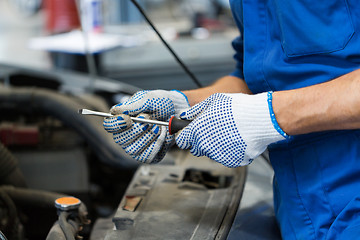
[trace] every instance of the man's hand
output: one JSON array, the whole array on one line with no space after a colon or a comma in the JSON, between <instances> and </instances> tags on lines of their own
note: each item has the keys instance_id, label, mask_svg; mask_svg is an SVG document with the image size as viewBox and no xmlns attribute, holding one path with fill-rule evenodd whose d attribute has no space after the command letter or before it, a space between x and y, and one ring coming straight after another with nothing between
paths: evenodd
<instances>
[{"instance_id":1,"label":"man's hand","mask_svg":"<svg viewBox=\"0 0 360 240\"><path fill-rule=\"evenodd\" d=\"M145 113L149 114L151 119L154 119L163 121L167 121L174 115L178 117L182 110L187 108L190 106L188 102L187 98L182 92L175 90L170 91L160 90L155 90L153 91L140 91L136 93L127 101L123 103L118 104L112 107L110 111L113 115L120 114L124 114L132 116L135 116L141 113Z\"/></svg>"},{"instance_id":2,"label":"man's hand","mask_svg":"<svg viewBox=\"0 0 360 240\"><path fill-rule=\"evenodd\" d=\"M261 154L266 149L269 144L288 138L278 125L272 111L272 92L254 95L238 94L223 94L219 93L212 95L204 101L187 110L180 115L181 119L194 120L176 136L176 144L183 149L190 149L191 153L196 156L206 156L228 167L236 167L249 164L253 159Z\"/></svg>"},{"instance_id":3,"label":"man's hand","mask_svg":"<svg viewBox=\"0 0 360 240\"><path fill-rule=\"evenodd\" d=\"M189 107L186 96L180 92L175 90L171 91L157 90L152 91L141 91L132 96L129 100L124 103L113 106L109 112L116 116L104 119L104 129L113 134L114 141L118 144L130 155L135 159L141 162L148 163L155 163L161 161L170 147L175 143L174 136L169 134L167 127L141 123L136 123L131 120L128 115L164 121L168 121L173 116L179 116L181 111Z\"/></svg>"}]
</instances>

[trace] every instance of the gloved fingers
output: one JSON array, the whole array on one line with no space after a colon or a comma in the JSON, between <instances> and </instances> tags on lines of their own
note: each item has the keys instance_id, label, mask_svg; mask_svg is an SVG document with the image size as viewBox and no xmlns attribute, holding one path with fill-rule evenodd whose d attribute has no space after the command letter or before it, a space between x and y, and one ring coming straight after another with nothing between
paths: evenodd
<instances>
[{"instance_id":1,"label":"gloved fingers","mask_svg":"<svg viewBox=\"0 0 360 240\"><path fill-rule=\"evenodd\" d=\"M115 107L111 108L110 111L112 114L119 113L125 114L126 115L135 116L141 113L147 113L151 114L152 109L150 105L149 107L149 100L145 99L143 99L136 102L134 102L130 104L125 104L119 105L119 104Z\"/></svg>"},{"instance_id":2,"label":"gloved fingers","mask_svg":"<svg viewBox=\"0 0 360 240\"><path fill-rule=\"evenodd\" d=\"M162 120L167 121L171 116L175 115L175 106L173 100L166 96L169 94L168 91L155 90L157 91L142 91L138 92L131 98L127 101L121 104L120 103L112 107L109 111L113 114L117 114L121 113L132 116L136 115L140 113L148 113L152 119Z\"/></svg>"},{"instance_id":3,"label":"gloved fingers","mask_svg":"<svg viewBox=\"0 0 360 240\"><path fill-rule=\"evenodd\" d=\"M197 136L194 132L194 121L197 121L195 120L192 122L186 127L179 132L177 133L175 138L177 146L181 149L190 149L195 141L196 141Z\"/></svg>"},{"instance_id":4,"label":"gloved fingers","mask_svg":"<svg viewBox=\"0 0 360 240\"><path fill-rule=\"evenodd\" d=\"M154 126L154 129L151 131L158 131L156 128L160 129L158 135L157 133L158 136L152 141L140 150L140 148L138 151L134 152L128 152L132 157L138 161L145 163L154 163L159 162L162 158L160 160L158 155L160 151L166 144L166 136L168 135L166 131L166 127L162 126L161 127L157 126Z\"/></svg>"},{"instance_id":5,"label":"gloved fingers","mask_svg":"<svg viewBox=\"0 0 360 240\"><path fill-rule=\"evenodd\" d=\"M132 121L129 116L121 114L120 115L116 115L116 116L104 118L103 125L105 130L109 132L109 133L122 132L124 131L132 125Z\"/></svg>"},{"instance_id":6,"label":"gloved fingers","mask_svg":"<svg viewBox=\"0 0 360 240\"><path fill-rule=\"evenodd\" d=\"M169 120L171 116L175 115L174 105L172 101L170 99L166 98L148 98L151 96L147 96L142 99L143 100L137 102L130 105L123 105L119 107L119 110L123 112L125 114L132 116L141 113L145 113L149 114L151 119L153 119L165 121Z\"/></svg>"},{"instance_id":7,"label":"gloved fingers","mask_svg":"<svg viewBox=\"0 0 360 240\"><path fill-rule=\"evenodd\" d=\"M200 136L193 132L192 127L193 126L188 126L188 127L184 129L178 134L177 134L175 139L176 141L177 146L181 149L189 149L191 154L192 154L197 157L204 156L203 149L207 146L205 145L210 143L206 142L204 147L203 145L204 145Z\"/></svg>"},{"instance_id":8,"label":"gloved fingers","mask_svg":"<svg viewBox=\"0 0 360 240\"><path fill-rule=\"evenodd\" d=\"M213 95L212 95L203 101L199 103L188 109L180 114L180 118L184 120L192 120L194 119L208 108L216 98L216 94L215 94Z\"/></svg>"},{"instance_id":9,"label":"gloved fingers","mask_svg":"<svg viewBox=\"0 0 360 240\"><path fill-rule=\"evenodd\" d=\"M147 91L139 91L134 94L131 98L126 101L122 103L119 103L115 105L110 109L110 113L115 115L117 114L121 114L125 112L126 115L137 115L140 111L135 111L133 110L140 108L143 103L145 99L144 98L149 91L145 90ZM127 112L125 111L131 111L132 114L130 114Z\"/></svg>"},{"instance_id":10,"label":"gloved fingers","mask_svg":"<svg viewBox=\"0 0 360 240\"><path fill-rule=\"evenodd\" d=\"M161 161L165 156L168 151L175 143L175 139L174 135L166 134L166 136L165 140L160 149L153 160L152 159L152 163L157 163ZM165 126L165 130L168 134L168 130Z\"/></svg>"},{"instance_id":11,"label":"gloved fingers","mask_svg":"<svg viewBox=\"0 0 360 240\"><path fill-rule=\"evenodd\" d=\"M190 153L197 157L204 156L208 155L207 154L207 151L206 151L209 145L209 142L207 141L202 141L205 139L198 139L194 145L190 147Z\"/></svg>"},{"instance_id":12,"label":"gloved fingers","mask_svg":"<svg viewBox=\"0 0 360 240\"><path fill-rule=\"evenodd\" d=\"M150 128L152 124L143 123L135 122L131 121L132 124L127 128L121 130L123 131L118 131L113 133L113 137L115 142L123 147L135 141L139 138ZM141 118L149 118L149 115L145 114L140 114L136 117ZM128 116L127 116L127 117L131 118Z\"/></svg>"},{"instance_id":13,"label":"gloved fingers","mask_svg":"<svg viewBox=\"0 0 360 240\"><path fill-rule=\"evenodd\" d=\"M131 155L134 159L140 162L145 163L152 163L152 155L154 155L153 152L155 148L156 144L156 141L154 141L143 151L137 155Z\"/></svg>"},{"instance_id":14,"label":"gloved fingers","mask_svg":"<svg viewBox=\"0 0 360 240\"><path fill-rule=\"evenodd\" d=\"M127 145L123 145L123 150L124 148L125 152L133 156L139 155L146 149L154 142L157 141L161 131L160 127L156 125L153 125L153 126L144 131L145 132L134 141Z\"/></svg>"},{"instance_id":15,"label":"gloved fingers","mask_svg":"<svg viewBox=\"0 0 360 240\"><path fill-rule=\"evenodd\" d=\"M202 133L193 128L192 129L186 130L186 129L181 132L180 133L176 138L176 144L182 149L189 149L191 154L198 157L203 156L207 156L208 149L211 143L209 142L207 138L204 137Z\"/></svg>"}]
</instances>

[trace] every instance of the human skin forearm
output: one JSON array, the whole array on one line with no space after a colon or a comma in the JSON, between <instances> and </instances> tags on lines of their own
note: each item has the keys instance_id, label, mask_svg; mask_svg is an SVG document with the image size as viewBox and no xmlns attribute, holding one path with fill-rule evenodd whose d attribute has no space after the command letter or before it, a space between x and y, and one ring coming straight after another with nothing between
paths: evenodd
<instances>
[{"instance_id":1,"label":"human skin forearm","mask_svg":"<svg viewBox=\"0 0 360 240\"><path fill-rule=\"evenodd\" d=\"M273 107L276 118L281 128L289 135L295 135L328 130L334 130L355 129L360 128L360 69L328 82L294 90L273 92Z\"/></svg>"},{"instance_id":2,"label":"human skin forearm","mask_svg":"<svg viewBox=\"0 0 360 240\"><path fill-rule=\"evenodd\" d=\"M214 93L242 93L251 94L251 92L247 86L244 80L241 79L233 76L226 76L219 79L213 84L207 87L191 90L186 91L182 91L188 98L188 99L190 106L192 106L204 100Z\"/></svg>"}]
</instances>

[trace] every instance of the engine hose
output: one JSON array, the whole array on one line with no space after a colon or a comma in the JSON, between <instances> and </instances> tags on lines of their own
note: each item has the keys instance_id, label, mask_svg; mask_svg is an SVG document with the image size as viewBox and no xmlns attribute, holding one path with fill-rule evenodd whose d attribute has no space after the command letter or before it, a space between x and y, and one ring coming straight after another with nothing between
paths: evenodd
<instances>
[{"instance_id":1,"label":"engine hose","mask_svg":"<svg viewBox=\"0 0 360 240\"><path fill-rule=\"evenodd\" d=\"M0 198L6 201L7 208L9 212L9 218L14 221L19 218L17 218L17 210L15 206L22 207L26 206L46 208L51 208L55 210L54 204L56 199L66 196L66 195L59 193L37 190L20 188L16 188L12 186L0 186ZM77 214L77 221L72 220L68 219L70 213L64 212L60 212L58 222L54 224L53 228L49 231L48 239L64 239L53 237L55 236L65 236L65 240L74 239L74 235L78 232L80 224L88 224L88 221L86 217L88 214L85 204L81 203L78 209ZM10 226L17 226L11 223ZM57 223L61 227L56 227Z\"/></svg>"},{"instance_id":2,"label":"engine hose","mask_svg":"<svg viewBox=\"0 0 360 240\"><path fill-rule=\"evenodd\" d=\"M46 208L50 208L54 209L55 200L61 197L65 197L66 195L59 193L47 191L30 189L22 188L16 188L12 186L0 186L0 192L3 192L7 194L15 204L16 206L23 207L29 206L34 207ZM85 204L81 203L78 210L78 214L81 221L85 223L88 212Z\"/></svg>"},{"instance_id":3,"label":"engine hose","mask_svg":"<svg viewBox=\"0 0 360 240\"><path fill-rule=\"evenodd\" d=\"M18 206L23 207L28 206L44 208L54 208L54 204L56 199L61 197L65 197L66 195L59 193L52 192L48 191L30 189L22 188L16 188L12 186L0 186L0 191L5 192L12 200ZM81 215L87 215L87 209L83 203L79 209L79 212L81 212Z\"/></svg>"},{"instance_id":4,"label":"engine hose","mask_svg":"<svg viewBox=\"0 0 360 240\"><path fill-rule=\"evenodd\" d=\"M4 184L11 185L18 187L26 187L25 179L21 171L18 166L17 161L17 160L5 146L0 142L0 184Z\"/></svg>"},{"instance_id":5,"label":"engine hose","mask_svg":"<svg viewBox=\"0 0 360 240\"><path fill-rule=\"evenodd\" d=\"M4 228L4 232L13 239L18 239L19 232L18 233L19 224L19 220L16 207L15 204L5 191L1 190L0 191L0 198L2 203L4 204L7 211L7 218L6 216L7 221L5 226L3 226Z\"/></svg>"},{"instance_id":6,"label":"engine hose","mask_svg":"<svg viewBox=\"0 0 360 240\"><path fill-rule=\"evenodd\" d=\"M59 216L59 221L58 221L61 228L65 236L65 239L68 240L75 240L74 235L74 233L70 230L72 230L72 226L67 222L67 219L70 214L66 212L61 212Z\"/></svg>"},{"instance_id":7,"label":"engine hose","mask_svg":"<svg viewBox=\"0 0 360 240\"><path fill-rule=\"evenodd\" d=\"M60 220L58 220L51 228L47 236L46 235L46 240L62 240L75 239L74 237L78 231L79 227L79 224L76 222L72 220L69 220L67 224L67 230L65 231L68 231L69 237L67 238L64 231L63 230L60 225ZM70 233L71 231L71 235Z\"/></svg>"},{"instance_id":8,"label":"engine hose","mask_svg":"<svg viewBox=\"0 0 360 240\"><path fill-rule=\"evenodd\" d=\"M79 228L79 224L75 221L71 220L68 220L68 221L65 226L66 226L66 230L65 230L69 236L68 237L66 236L64 231L61 226L60 222L60 218L52 227L49 232L46 238L46 240L67 240L71 239L72 240L76 238L74 237L77 233Z\"/></svg>"},{"instance_id":9,"label":"engine hose","mask_svg":"<svg viewBox=\"0 0 360 240\"><path fill-rule=\"evenodd\" d=\"M23 112L28 112L32 113L37 112L41 112L56 118L75 131L87 142L89 146L103 163L127 170L135 170L139 164L135 161L121 148L114 142L112 136L103 129L102 123L102 119L85 116L78 114L78 109L87 108L84 103L79 101L75 98L46 89L12 88L0 88L0 108L3 106L10 107L21 110Z\"/></svg>"},{"instance_id":10,"label":"engine hose","mask_svg":"<svg viewBox=\"0 0 360 240\"><path fill-rule=\"evenodd\" d=\"M39 190L30 189L22 188L16 188L12 186L0 186L0 191L6 192L8 196L14 201L17 206L29 206L45 208L52 208L54 207L54 203L57 198L64 197L65 195L63 194L45 191Z\"/></svg>"}]
</instances>

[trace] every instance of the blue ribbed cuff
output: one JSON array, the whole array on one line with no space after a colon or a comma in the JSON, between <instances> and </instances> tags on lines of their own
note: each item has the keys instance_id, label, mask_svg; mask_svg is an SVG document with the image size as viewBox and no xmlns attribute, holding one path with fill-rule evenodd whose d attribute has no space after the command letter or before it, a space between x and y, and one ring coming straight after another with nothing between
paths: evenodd
<instances>
[{"instance_id":1,"label":"blue ribbed cuff","mask_svg":"<svg viewBox=\"0 0 360 240\"><path fill-rule=\"evenodd\" d=\"M283 131L279 125L277 121L273 110L272 101L272 96L273 92L271 91L270 90L267 94L268 97L267 102L268 100L268 104L270 115L270 117L274 127L280 135L281 135L287 139L290 139L290 136Z\"/></svg>"}]
</instances>

